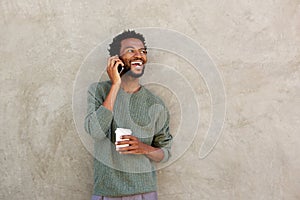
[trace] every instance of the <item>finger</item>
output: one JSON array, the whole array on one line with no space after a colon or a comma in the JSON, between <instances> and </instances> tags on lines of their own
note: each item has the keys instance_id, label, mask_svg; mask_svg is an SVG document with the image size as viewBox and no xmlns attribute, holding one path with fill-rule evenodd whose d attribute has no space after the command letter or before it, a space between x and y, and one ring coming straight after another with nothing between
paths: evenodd
<instances>
[{"instance_id":1,"label":"finger","mask_svg":"<svg viewBox=\"0 0 300 200\"><path fill-rule=\"evenodd\" d=\"M138 149L133 147L134 146L120 147L116 146L116 150L119 152L135 151Z\"/></svg>"},{"instance_id":2,"label":"finger","mask_svg":"<svg viewBox=\"0 0 300 200\"><path fill-rule=\"evenodd\" d=\"M114 59L107 68L107 70L108 72L117 71L117 69L119 65L124 66L123 62L119 59Z\"/></svg>"},{"instance_id":3,"label":"finger","mask_svg":"<svg viewBox=\"0 0 300 200\"><path fill-rule=\"evenodd\" d=\"M124 151L126 150L118 151L120 154L143 154L141 152L135 149L134 150L130 150Z\"/></svg>"},{"instance_id":4,"label":"finger","mask_svg":"<svg viewBox=\"0 0 300 200\"><path fill-rule=\"evenodd\" d=\"M123 139L136 140L138 140L138 138L132 135L123 135L119 138Z\"/></svg>"},{"instance_id":5,"label":"finger","mask_svg":"<svg viewBox=\"0 0 300 200\"><path fill-rule=\"evenodd\" d=\"M112 67L112 69L114 69L118 67L119 65L124 66L123 62L121 60L117 60Z\"/></svg>"},{"instance_id":6,"label":"finger","mask_svg":"<svg viewBox=\"0 0 300 200\"><path fill-rule=\"evenodd\" d=\"M107 59L110 61L111 61L111 60L119 58L119 56L117 55L113 56L112 56Z\"/></svg>"},{"instance_id":7,"label":"finger","mask_svg":"<svg viewBox=\"0 0 300 200\"><path fill-rule=\"evenodd\" d=\"M117 141L116 140L115 145L123 145L128 144L129 146L129 141Z\"/></svg>"},{"instance_id":8,"label":"finger","mask_svg":"<svg viewBox=\"0 0 300 200\"><path fill-rule=\"evenodd\" d=\"M113 56L109 58L108 59L108 63L107 67L110 68L111 68L115 65L116 61L119 61L120 60L118 56L119 55L114 55L116 56Z\"/></svg>"},{"instance_id":9,"label":"finger","mask_svg":"<svg viewBox=\"0 0 300 200\"><path fill-rule=\"evenodd\" d=\"M131 146L139 144L137 143L139 142L132 140L126 140L122 141L117 141L116 140L115 145L131 145Z\"/></svg>"},{"instance_id":10,"label":"finger","mask_svg":"<svg viewBox=\"0 0 300 200\"><path fill-rule=\"evenodd\" d=\"M128 151L127 148L128 147L120 147L116 146L116 151L121 152Z\"/></svg>"},{"instance_id":11,"label":"finger","mask_svg":"<svg viewBox=\"0 0 300 200\"><path fill-rule=\"evenodd\" d=\"M109 57L107 63L110 64L111 64L113 60L118 59L118 57L116 56L111 56L113 57Z\"/></svg>"}]
</instances>

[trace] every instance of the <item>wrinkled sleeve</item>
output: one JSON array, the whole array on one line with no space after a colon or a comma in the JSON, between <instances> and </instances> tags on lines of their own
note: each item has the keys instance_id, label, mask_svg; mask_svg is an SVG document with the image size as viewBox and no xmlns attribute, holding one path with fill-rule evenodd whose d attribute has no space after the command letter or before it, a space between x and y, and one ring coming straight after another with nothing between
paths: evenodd
<instances>
[{"instance_id":1,"label":"wrinkled sleeve","mask_svg":"<svg viewBox=\"0 0 300 200\"><path fill-rule=\"evenodd\" d=\"M152 146L162 149L164 154L164 158L159 162L167 162L171 156L171 147L173 138L169 130L169 120L170 118L169 113L167 109L164 109L159 116L159 117L156 123L156 130L157 130L152 143Z\"/></svg>"},{"instance_id":2,"label":"wrinkled sleeve","mask_svg":"<svg viewBox=\"0 0 300 200\"><path fill-rule=\"evenodd\" d=\"M98 83L94 83L89 87L87 97L87 114L85 118L85 124L84 124L86 132L90 134L94 139L102 140L103 139L108 135L113 118L113 113L102 105L105 96L104 91Z\"/></svg>"}]
</instances>

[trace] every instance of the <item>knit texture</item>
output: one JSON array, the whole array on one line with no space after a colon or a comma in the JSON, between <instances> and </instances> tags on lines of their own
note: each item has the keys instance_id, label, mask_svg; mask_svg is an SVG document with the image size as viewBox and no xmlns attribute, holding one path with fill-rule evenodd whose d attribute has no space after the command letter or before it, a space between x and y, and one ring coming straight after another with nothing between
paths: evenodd
<instances>
[{"instance_id":1,"label":"knit texture","mask_svg":"<svg viewBox=\"0 0 300 200\"><path fill-rule=\"evenodd\" d=\"M156 183L155 163L143 155L124 155L118 153L115 148L115 132L116 128L127 128L132 130L132 135L138 137L140 141L151 146L161 148L165 154L162 162L166 162L170 156L170 149L172 141L172 137L169 131L169 113L162 100L153 94L148 90L142 86L140 90L133 94L129 94L120 88L115 103L113 112L105 108L102 104L109 92L111 87L111 81L93 83L88 90L88 112L85 121L85 130L93 137L94 141L95 160L94 161L94 190L92 194L112 197L123 196L155 191L157 190Z\"/></svg>"}]
</instances>

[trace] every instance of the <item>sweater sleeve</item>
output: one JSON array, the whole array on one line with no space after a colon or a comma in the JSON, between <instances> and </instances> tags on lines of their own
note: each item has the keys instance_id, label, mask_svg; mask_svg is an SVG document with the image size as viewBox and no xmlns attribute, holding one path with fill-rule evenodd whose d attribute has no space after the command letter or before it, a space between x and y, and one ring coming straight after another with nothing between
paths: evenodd
<instances>
[{"instance_id":1,"label":"sweater sleeve","mask_svg":"<svg viewBox=\"0 0 300 200\"><path fill-rule=\"evenodd\" d=\"M171 156L171 147L173 138L169 130L169 118L170 118L168 110L164 109L166 110L162 111L156 123L156 129L157 131L154 137L152 144L152 146L162 149L163 153L164 153L164 157L161 162L167 162Z\"/></svg>"},{"instance_id":2,"label":"sweater sleeve","mask_svg":"<svg viewBox=\"0 0 300 200\"><path fill-rule=\"evenodd\" d=\"M87 97L87 114L85 118L85 129L87 133L88 133L95 139L101 140L105 138L108 134L113 118L113 113L102 105L103 102L105 98L105 92L103 88L99 83L94 83L89 87Z\"/></svg>"}]
</instances>

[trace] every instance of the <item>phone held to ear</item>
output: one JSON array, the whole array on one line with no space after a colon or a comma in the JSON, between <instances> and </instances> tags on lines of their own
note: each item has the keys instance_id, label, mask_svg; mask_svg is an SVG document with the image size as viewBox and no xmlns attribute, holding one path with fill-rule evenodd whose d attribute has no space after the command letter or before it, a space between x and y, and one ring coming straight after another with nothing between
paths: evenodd
<instances>
[{"instance_id":1,"label":"phone held to ear","mask_svg":"<svg viewBox=\"0 0 300 200\"><path fill-rule=\"evenodd\" d=\"M118 66L118 73L121 74L121 73L124 69L124 68L120 63Z\"/></svg>"},{"instance_id":2,"label":"phone held to ear","mask_svg":"<svg viewBox=\"0 0 300 200\"><path fill-rule=\"evenodd\" d=\"M123 75L128 71L130 70L127 68L126 68L120 64L118 66L118 72L120 75L121 76Z\"/></svg>"}]
</instances>

